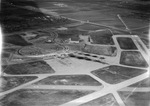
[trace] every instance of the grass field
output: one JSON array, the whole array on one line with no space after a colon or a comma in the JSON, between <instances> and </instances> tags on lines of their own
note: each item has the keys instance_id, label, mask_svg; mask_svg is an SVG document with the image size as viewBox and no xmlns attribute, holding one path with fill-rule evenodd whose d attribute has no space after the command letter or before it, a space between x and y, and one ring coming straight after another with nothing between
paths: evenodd
<instances>
[{"instance_id":1,"label":"grass field","mask_svg":"<svg viewBox=\"0 0 150 106\"><path fill-rule=\"evenodd\" d=\"M92 93L92 91L86 91L70 90L43 90L38 89L34 90L35 89L31 90L29 89L27 90L22 90L16 91L7 95L2 99L0 101L0 105L5 106L57 106L64 103L68 102L77 98L81 97L90 93Z\"/></svg>"},{"instance_id":2,"label":"grass field","mask_svg":"<svg viewBox=\"0 0 150 106\"><path fill-rule=\"evenodd\" d=\"M44 1L40 0L38 0L37 3L40 8L43 8L57 13L63 16L67 17L81 20L85 21L88 20L91 22L107 25L119 28L125 30L125 27L118 18L117 15L119 14L130 29L146 26L149 26L149 21L150 17L149 6L150 2L149 1L135 0L127 0L127 3L126 1L118 0L108 0L110 1L102 0L85 0L87 1L81 0L57 0L57 2L54 0L49 1L45 0ZM139 37L143 39L145 44L148 45L148 41L145 40L145 38L148 38L148 33L149 27L140 29L135 30L131 30L133 31L133 34L139 35ZM79 29L91 30L92 29L104 29L101 27L97 28L99 27L89 25L85 24L87 25L79 26ZM128 34L130 33L121 32L117 32L119 34ZM58 5L56 5L60 3L66 6L62 7ZM114 30L112 31L116 33L116 31L117 30Z\"/></svg>"},{"instance_id":3,"label":"grass field","mask_svg":"<svg viewBox=\"0 0 150 106\"><path fill-rule=\"evenodd\" d=\"M5 71L4 72L8 74L39 74L50 73L54 73L55 71L44 61L35 61L37 62L33 62L23 63L19 64L9 65Z\"/></svg>"},{"instance_id":4,"label":"grass field","mask_svg":"<svg viewBox=\"0 0 150 106\"><path fill-rule=\"evenodd\" d=\"M143 57L140 52L136 51L124 51L121 53L120 64L131 66L140 67L147 67L148 65L144 58Z\"/></svg>"},{"instance_id":5,"label":"grass field","mask_svg":"<svg viewBox=\"0 0 150 106\"><path fill-rule=\"evenodd\" d=\"M94 32L90 34L91 40L93 41L92 44L99 44L110 45L114 45L114 42L112 38L113 34L108 30L101 30L103 31Z\"/></svg>"},{"instance_id":6,"label":"grass field","mask_svg":"<svg viewBox=\"0 0 150 106\"><path fill-rule=\"evenodd\" d=\"M120 83L121 82L134 77L144 73L146 72L146 70L131 68L124 67L120 66L107 66L109 67L104 67L104 68L93 71L92 70L92 74L93 74L106 82L112 84Z\"/></svg>"},{"instance_id":7,"label":"grass field","mask_svg":"<svg viewBox=\"0 0 150 106\"><path fill-rule=\"evenodd\" d=\"M44 79L34 84L43 85L71 85L86 86L101 86L101 83L100 83L89 76L87 75L64 75L64 76L63 75L59 76L52 76Z\"/></svg>"},{"instance_id":8,"label":"grass field","mask_svg":"<svg viewBox=\"0 0 150 106\"><path fill-rule=\"evenodd\" d=\"M77 29L81 30L85 30L89 31L93 30L106 29L104 27L100 27L100 26L93 25L86 23L85 24L78 26L77 25Z\"/></svg>"},{"instance_id":9,"label":"grass field","mask_svg":"<svg viewBox=\"0 0 150 106\"><path fill-rule=\"evenodd\" d=\"M16 87L23 84L33 80L37 78L36 76L25 76L21 77L23 76L17 77L7 77L3 76L1 77L0 78L1 84L0 88L0 92L7 91L8 90Z\"/></svg>"},{"instance_id":10,"label":"grass field","mask_svg":"<svg viewBox=\"0 0 150 106\"><path fill-rule=\"evenodd\" d=\"M133 93L129 92L123 92L119 91L119 94L126 105L127 106L149 106L149 104L150 92L131 92Z\"/></svg>"},{"instance_id":11,"label":"grass field","mask_svg":"<svg viewBox=\"0 0 150 106\"><path fill-rule=\"evenodd\" d=\"M106 46L96 46L90 45L86 45L84 49L83 47L83 52L95 54L99 55L112 56L116 56L117 54L115 51L117 50L116 47Z\"/></svg>"},{"instance_id":12,"label":"grass field","mask_svg":"<svg viewBox=\"0 0 150 106\"><path fill-rule=\"evenodd\" d=\"M147 78L141 81L130 86L131 87L150 87L150 77Z\"/></svg>"},{"instance_id":13,"label":"grass field","mask_svg":"<svg viewBox=\"0 0 150 106\"><path fill-rule=\"evenodd\" d=\"M123 37L118 37L117 40L121 49L126 49L126 50L130 49L134 50L132 49L137 50L137 48L132 39L131 38Z\"/></svg>"},{"instance_id":14,"label":"grass field","mask_svg":"<svg viewBox=\"0 0 150 106\"><path fill-rule=\"evenodd\" d=\"M80 105L81 106L119 106L119 105L116 101L113 95L112 94L108 94L106 95L101 97L93 100L84 104Z\"/></svg>"}]
</instances>

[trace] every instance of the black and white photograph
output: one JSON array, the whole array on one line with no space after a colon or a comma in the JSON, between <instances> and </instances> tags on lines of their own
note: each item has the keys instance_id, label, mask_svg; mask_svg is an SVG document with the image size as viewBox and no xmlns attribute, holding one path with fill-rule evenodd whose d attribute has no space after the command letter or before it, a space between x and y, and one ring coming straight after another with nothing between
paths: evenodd
<instances>
[{"instance_id":1,"label":"black and white photograph","mask_svg":"<svg viewBox=\"0 0 150 106\"><path fill-rule=\"evenodd\" d=\"M0 51L1 57L0 66L1 64L0 73L0 106L150 106L150 0L0 0Z\"/></svg>"}]
</instances>

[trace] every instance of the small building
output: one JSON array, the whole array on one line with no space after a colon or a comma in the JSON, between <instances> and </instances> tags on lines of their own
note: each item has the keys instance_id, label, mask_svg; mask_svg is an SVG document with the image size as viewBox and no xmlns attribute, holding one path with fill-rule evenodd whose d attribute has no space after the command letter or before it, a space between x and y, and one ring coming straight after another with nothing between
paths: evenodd
<instances>
[{"instance_id":1,"label":"small building","mask_svg":"<svg viewBox=\"0 0 150 106\"><path fill-rule=\"evenodd\" d=\"M84 43L89 44L91 44L92 40L91 42L90 35L79 35L80 40L84 41Z\"/></svg>"},{"instance_id":2,"label":"small building","mask_svg":"<svg viewBox=\"0 0 150 106\"><path fill-rule=\"evenodd\" d=\"M59 27L61 28L58 28L56 29L61 31L64 30L68 30L68 28L64 27Z\"/></svg>"},{"instance_id":3,"label":"small building","mask_svg":"<svg viewBox=\"0 0 150 106\"><path fill-rule=\"evenodd\" d=\"M69 38L69 43L79 43L79 41L80 39L76 37L71 37L73 38Z\"/></svg>"}]
</instances>

